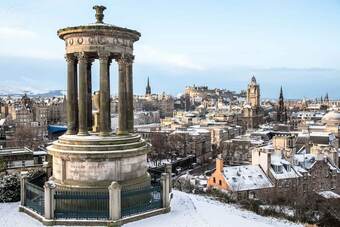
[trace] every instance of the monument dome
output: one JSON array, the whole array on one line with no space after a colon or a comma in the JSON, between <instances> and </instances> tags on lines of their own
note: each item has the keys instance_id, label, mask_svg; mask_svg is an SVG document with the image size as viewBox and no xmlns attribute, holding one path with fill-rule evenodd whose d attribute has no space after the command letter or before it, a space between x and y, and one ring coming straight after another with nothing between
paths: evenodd
<instances>
[{"instance_id":1,"label":"monument dome","mask_svg":"<svg viewBox=\"0 0 340 227\"><path fill-rule=\"evenodd\" d=\"M328 126L339 126L340 124L340 113L336 111L331 111L329 112L323 116L321 121Z\"/></svg>"}]
</instances>

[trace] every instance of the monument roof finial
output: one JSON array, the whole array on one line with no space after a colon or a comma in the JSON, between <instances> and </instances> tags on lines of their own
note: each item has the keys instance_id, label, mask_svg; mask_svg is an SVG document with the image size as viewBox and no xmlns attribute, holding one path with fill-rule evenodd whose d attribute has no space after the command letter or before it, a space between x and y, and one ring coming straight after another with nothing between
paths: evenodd
<instances>
[{"instance_id":1,"label":"monument roof finial","mask_svg":"<svg viewBox=\"0 0 340 227\"><path fill-rule=\"evenodd\" d=\"M97 5L93 6L93 8L96 12L95 16L96 18L96 23L101 23L101 24L105 23L103 21L104 16L103 11L107 8L104 6L100 5Z\"/></svg>"}]
</instances>

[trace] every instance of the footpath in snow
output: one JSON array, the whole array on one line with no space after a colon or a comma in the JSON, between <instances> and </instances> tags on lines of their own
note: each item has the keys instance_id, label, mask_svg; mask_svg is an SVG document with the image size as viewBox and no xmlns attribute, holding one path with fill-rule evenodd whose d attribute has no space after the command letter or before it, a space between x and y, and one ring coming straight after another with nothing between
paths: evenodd
<instances>
[{"instance_id":1,"label":"footpath in snow","mask_svg":"<svg viewBox=\"0 0 340 227\"><path fill-rule=\"evenodd\" d=\"M226 204L206 198L202 196L189 194L177 191L174 191L174 197L171 203L172 209L170 213L157 216L124 225L124 227L196 227L275 227L296 227L301 225L278 219L260 216L252 212L242 210L232 205ZM25 214L18 212L19 203L0 203L0 227L42 227L43 225L39 222Z\"/></svg>"}]
</instances>

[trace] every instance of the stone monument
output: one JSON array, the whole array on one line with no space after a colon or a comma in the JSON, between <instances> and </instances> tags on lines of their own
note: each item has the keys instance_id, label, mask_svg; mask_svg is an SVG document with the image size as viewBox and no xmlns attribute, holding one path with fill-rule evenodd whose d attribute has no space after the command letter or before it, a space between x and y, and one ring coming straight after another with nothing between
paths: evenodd
<instances>
[{"instance_id":1,"label":"stone monument","mask_svg":"<svg viewBox=\"0 0 340 227\"><path fill-rule=\"evenodd\" d=\"M51 145L48 149L48 153L53 156L53 179L57 187L81 190L95 189L100 190L106 190L113 181L117 182L124 188L131 189L150 185L150 178L147 172L147 154L149 150L149 146L139 135L134 133L133 116L133 43L139 40L141 34L137 31L103 23L105 6L94 6L96 22L91 24L60 29L57 34L65 43L67 70L67 132ZM119 94L119 117L117 130L114 134L111 129L110 102L110 64L114 61L118 64L119 72L118 86ZM98 58L100 69L100 92L94 98L98 111L95 118L95 124L93 124L92 109L92 63Z\"/></svg>"}]
</instances>

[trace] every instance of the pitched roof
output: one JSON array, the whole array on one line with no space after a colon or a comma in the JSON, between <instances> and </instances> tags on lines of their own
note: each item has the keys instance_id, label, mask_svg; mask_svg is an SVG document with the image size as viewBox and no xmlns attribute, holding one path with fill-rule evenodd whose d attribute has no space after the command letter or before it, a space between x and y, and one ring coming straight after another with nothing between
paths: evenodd
<instances>
[{"instance_id":1,"label":"pitched roof","mask_svg":"<svg viewBox=\"0 0 340 227\"><path fill-rule=\"evenodd\" d=\"M239 191L252 190L268 188L273 187L272 183L270 181L266 175L258 165L243 165L241 166L234 166L224 167L223 170L223 174L229 186L232 191Z\"/></svg>"}]
</instances>

